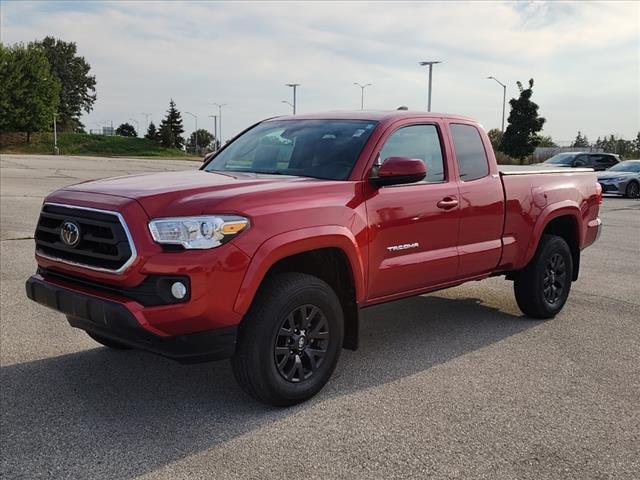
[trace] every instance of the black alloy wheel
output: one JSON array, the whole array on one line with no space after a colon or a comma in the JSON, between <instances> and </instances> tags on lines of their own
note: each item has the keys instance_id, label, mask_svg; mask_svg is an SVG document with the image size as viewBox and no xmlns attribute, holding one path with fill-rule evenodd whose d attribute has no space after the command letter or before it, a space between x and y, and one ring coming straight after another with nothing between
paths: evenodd
<instances>
[{"instance_id":1,"label":"black alloy wheel","mask_svg":"<svg viewBox=\"0 0 640 480\"><path fill-rule=\"evenodd\" d=\"M549 305L555 305L562 297L566 283L566 265L562 256L558 253L554 253L548 260L545 269L543 280L543 294L546 301Z\"/></svg>"},{"instance_id":2,"label":"black alloy wheel","mask_svg":"<svg viewBox=\"0 0 640 480\"><path fill-rule=\"evenodd\" d=\"M321 309L313 305L308 304L296 308L283 320L278 331L274 347L274 359L278 372L285 380L295 383L306 380L313 376L317 369L321 367L330 341L330 335L329 324L325 315Z\"/></svg>"}]
</instances>

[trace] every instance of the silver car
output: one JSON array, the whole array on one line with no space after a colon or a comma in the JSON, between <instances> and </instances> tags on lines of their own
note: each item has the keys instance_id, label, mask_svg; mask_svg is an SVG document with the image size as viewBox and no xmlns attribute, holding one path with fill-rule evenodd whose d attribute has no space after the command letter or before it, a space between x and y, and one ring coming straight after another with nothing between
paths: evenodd
<instances>
[{"instance_id":1,"label":"silver car","mask_svg":"<svg viewBox=\"0 0 640 480\"><path fill-rule=\"evenodd\" d=\"M597 174L598 181L602 187L603 193L612 193L622 195L629 198L640 198L640 160L628 160L620 163L603 172Z\"/></svg>"}]
</instances>

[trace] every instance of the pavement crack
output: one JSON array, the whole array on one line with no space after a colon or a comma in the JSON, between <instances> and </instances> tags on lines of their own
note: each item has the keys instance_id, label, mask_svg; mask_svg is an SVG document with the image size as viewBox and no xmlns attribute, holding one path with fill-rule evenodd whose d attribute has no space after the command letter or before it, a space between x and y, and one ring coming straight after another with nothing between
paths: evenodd
<instances>
[{"instance_id":1,"label":"pavement crack","mask_svg":"<svg viewBox=\"0 0 640 480\"><path fill-rule=\"evenodd\" d=\"M28 236L26 237L18 237L14 238L0 239L0 242L11 241L31 240L35 239L34 238L33 236Z\"/></svg>"}]
</instances>

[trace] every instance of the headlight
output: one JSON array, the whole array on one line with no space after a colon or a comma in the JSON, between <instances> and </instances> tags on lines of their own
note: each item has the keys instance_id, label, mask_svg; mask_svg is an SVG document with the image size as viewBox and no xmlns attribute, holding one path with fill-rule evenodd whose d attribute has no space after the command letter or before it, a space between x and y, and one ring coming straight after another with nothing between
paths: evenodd
<instances>
[{"instance_id":1,"label":"headlight","mask_svg":"<svg viewBox=\"0 0 640 480\"><path fill-rule=\"evenodd\" d=\"M241 216L229 215L217 215L211 216L180 217L155 219L149 222L149 229L153 238L157 243L166 244L182 245L185 249L207 249L217 247L229 240L239 233L248 228L249 220Z\"/></svg>"}]
</instances>

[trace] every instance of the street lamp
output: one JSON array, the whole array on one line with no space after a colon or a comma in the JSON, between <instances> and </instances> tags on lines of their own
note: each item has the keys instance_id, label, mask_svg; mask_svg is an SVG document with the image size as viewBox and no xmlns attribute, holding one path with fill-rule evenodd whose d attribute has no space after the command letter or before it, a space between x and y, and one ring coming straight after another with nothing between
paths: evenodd
<instances>
[{"instance_id":1,"label":"street lamp","mask_svg":"<svg viewBox=\"0 0 640 480\"><path fill-rule=\"evenodd\" d=\"M139 122L136 120L132 118L129 118L130 121L135 122L136 126L136 131L137 135L136 136L139 134L140 130L139 126Z\"/></svg>"},{"instance_id":2,"label":"street lamp","mask_svg":"<svg viewBox=\"0 0 640 480\"><path fill-rule=\"evenodd\" d=\"M428 66L429 68L428 87L428 98L427 111L430 112L431 110L431 103L432 81L432 73L433 65L436 64L443 63L440 61L422 61L418 63L422 66Z\"/></svg>"},{"instance_id":3,"label":"street lamp","mask_svg":"<svg viewBox=\"0 0 640 480\"><path fill-rule=\"evenodd\" d=\"M506 102L506 85L501 82L496 78L492 76L490 76L486 78L488 79L492 79L502 86L503 90L503 99L502 120L502 132L504 133L505 112Z\"/></svg>"},{"instance_id":4,"label":"street lamp","mask_svg":"<svg viewBox=\"0 0 640 480\"><path fill-rule=\"evenodd\" d=\"M298 86L300 86L300 84L295 83L292 83L288 84L284 84L287 86L292 88L293 90L293 103L292 105L293 109L293 115L297 114L296 113L296 91Z\"/></svg>"},{"instance_id":5,"label":"street lamp","mask_svg":"<svg viewBox=\"0 0 640 480\"><path fill-rule=\"evenodd\" d=\"M219 139L217 129L217 122L218 116L216 115L210 115L207 117L215 119L214 120L214 141L217 143L213 145L216 146L216 150L218 149L216 144L219 144Z\"/></svg>"},{"instance_id":6,"label":"street lamp","mask_svg":"<svg viewBox=\"0 0 640 480\"><path fill-rule=\"evenodd\" d=\"M356 82L353 83L353 84L361 88L361 110L363 110L363 106L364 90L367 87L372 85L371 83L365 84L364 85Z\"/></svg>"},{"instance_id":7,"label":"street lamp","mask_svg":"<svg viewBox=\"0 0 640 480\"><path fill-rule=\"evenodd\" d=\"M291 103L291 102L284 100L282 100L281 103L283 103L287 104L293 108L293 112L295 115L295 108L294 104Z\"/></svg>"},{"instance_id":8,"label":"street lamp","mask_svg":"<svg viewBox=\"0 0 640 480\"><path fill-rule=\"evenodd\" d=\"M195 143L195 154L198 155L198 141L197 137L198 127L198 116L190 112L186 112L184 113L191 115L195 120L195 131L194 135Z\"/></svg>"},{"instance_id":9,"label":"street lamp","mask_svg":"<svg viewBox=\"0 0 640 480\"><path fill-rule=\"evenodd\" d=\"M219 117L218 115L219 121L219 138L220 146L224 145L223 144L222 133L222 107L227 105L228 104L223 104L213 103L213 105L217 106L219 110Z\"/></svg>"}]
</instances>

